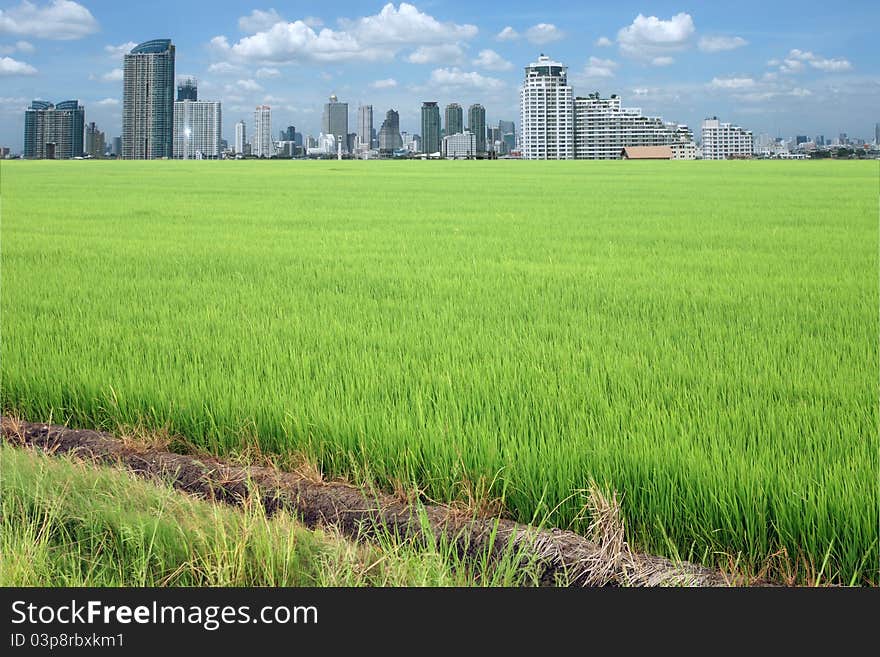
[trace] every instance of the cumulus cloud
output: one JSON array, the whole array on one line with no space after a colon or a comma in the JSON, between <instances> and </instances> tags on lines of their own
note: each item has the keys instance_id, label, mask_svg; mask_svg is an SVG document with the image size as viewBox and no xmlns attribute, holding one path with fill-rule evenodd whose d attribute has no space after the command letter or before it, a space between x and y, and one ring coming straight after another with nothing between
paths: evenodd
<instances>
[{"instance_id":1,"label":"cumulus cloud","mask_svg":"<svg viewBox=\"0 0 880 657\"><path fill-rule=\"evenodd\" d=\"M69 40L78 39L98 31L99 25L93 15L83 6L71 0L54 0L42 6L28 0L24 0L18 5L6 10L0 10L0 35L4 33L56 40Z\"/></svg>"},{"instance_id":2,"label":"cumulus cloud","mask_svg":"<svg viewBox=\"0 0 880 657\"><path fill-rule=\"evenodd\" d=\"M101 76L101 80L105 82L116 82L124 80L124 73L122 68L116 68L106 73Z\"/></svg>"},{"instance_id":3,"label":"cumulus cloud","mask_svg":"<svg viewBox=\"0 0 880 657\"><path fill-rule=\"evenodd\" d=\"M408 62L416 64L439 63L455 64L461 62L463 58L464 52L460 45L456 44L443 44L431 46L421 46L406 58Z\"/></svg>"},{"instance_id":4,"label":"cumulus cloud","mask_svg":"<svg viewBox=\"0 0 880 657\"><path fill-rule=\"evenodd\" d=\"M481 50L477 58L473 60L472 64L481 68L494 71L504 71L513 69L513 64L505 59L499 54L493 50L489 49Z\"/></svg>"},{"instance_id":5,"label":"cumulus cloud","mask_svg":"<svg viewBox=\"0 0 880 657\"><path fill-rule=\"evenodd\" d=\"M808 66L826 72L844 72L852 69L852 63L843 58L825 58L808 51L803 51L799 49L792 49L787 56L780 62L777 60L771 60L767 63L772 66L779 64L779 72L786 74L790 74L802 72Z\"/></svg>"},{"instance_id":6,"label":"cumulus cloud","mask_svg":"<svg viewBox=\"0 0 880 657\"><path fill-rule=\"evenodd\" d=\"M747 77L738 77L722 78L714 77L708 86L713 89L732 90L749 89L755 87L756 84L754 79Z\"/></svg>"},{"instance_id":7,"label":"cumulus cloud","mask_svg":"<svg viewBox=\"0 0 880 657\"><path fill-rule=\"evenodd\" d=\"M608 59L602 59L591 56L583 72L582 77L587 78L609 78L614 76L614 71L618 65L615 61Z\"/></svg>"},{"instance_id":8,"label":"cumulus cloud","mask_svg":"<svg viewBox=\"0 0 880 657\"><path fill-rule=\"evenodd\" d=\"M656 66L668 65L673 61L671 55L687 48L695 32L694 22L690 15L682 12L673 16L668 20L663 20L655 16L646 16L639 14L630 25L618 30L617 39L621 53L628 57L647 61Z\"/></svg>"},{"instance_id":9,"label":"cumulus cloud","mask_svg":"<svg viewBox=\"0 0 880 657\"><path fill-rule=\"evenodd\" d=\"M534 44L541 45L557 41L564 38L564 33L552 23L540 23L528 29L525 34L527 40Z\"/></svg>"},{"instance_id":10,"label":"cumulus cloud","mask_svg":"<svg viewBox=\"0 0 880 657\"><path fill-rule=\"evenodd\" d=\"M214 73L222 75L226 75L238 73L242 70L241 67L225 62L220 62L209 65L208 70L210 73Z\"/></svg>"},{"instance_id":11,"label":"cumulus cloud","mask_svg":"<svg viewBox=\"0 0 880 657\"><path fill-rule=\"evenodd\" d=\"M262 67L256 70L255 76L260 79L276 78L281 76L281 72L276 68L266 67Z\"/></svg>"},{"instance_id":12,"label":"cumulus cloud","mask_svg":"<svg viewBox=\"0 0 880 657\"><path fill-rule=\"evenodd\" d=\"M133 49L138 44L132 41L131 41L117 45L106 45L104 48L105 52L112 57L117 59L122 57Z\"/></svg>"},{"instance_id":13,"label":"cumulus cloud","mask_svg":"<svg viewBox=\"0 0 880 657\"><path fill-rule=\"evenodd\" d=\"M246 34L252 34L269 29L271 26L284 20L275 9L270 9L266 11L255 9L249 15L240 17L238 20L239 29Z\"/></svg>"},{"instance_id":14,"label":"cumulus cloud","mask_svg":"<svg viewBox=\"0 0 880 657\"><path fill-rule=\"evenodd\" d=\"M8 57L0 57L0 76L34 75L38 72L36 68L24 62Z\"/></svg>"},{"instance_id":15,"label":"cumulus cloud","mask_svg":"<svg viewBox=\"0 0 880 657\"><path fill-rule=\"evenodd\" d=\"M35 48L31 43L21 40L14 44L6 45L0 45L0 54L6 55L16 53L14 52L19 52L27 54L31 54L35 52Z\"/></svg>"},{"instance_id":16,"label":"cumulus cloud","mask_svg":"<svg viewBox=\"0 0 880 657\"><path fill-rule=\"evenodd\" d=\"M395 79L391 78L376 80L370 84L370 87L377 89L388 89L396 87L398 83Z\"/></svg>"},{"instance_id":17,"label":"cumulus cloud","mask_svg":"<svg viewBox=\"0 0 880 657\"><path fill-rule=\"evenodd\" d=\"M613 43L608 37L602 36L595 42L595 47L609 47L613 45Z\"/></svg>"},{"instance_id":18,"label":"cumulus cloud","mask_svg":"<svg viewBox=\"0 0 880 657\"><path fill-rule=\"evenodd\" d=\"M702 52L712 53L733 50L748 45L748 41L741 37L715 36L704 36L699 39L698 43L698 47Z\"/></svg>"},{"instance_id":19,"label":"cumulus cloud","mask_svg":"<svg viewBox=\"0 0 880 657\"><path fill-rule=\"evenodd\" d=\"M392 59L402 46L436 46L463 41L476 36L478 30L475 25L441 22L406 2L398 6L388 3L378 14L353 20L340 19L341 30L324 28L319 30L302 20L291 22L277 22L267 29L252 34L231 45L225 36L214 37L208 46L217 54L231 60L279 63L306 61L310 62L371 61Z\"/></svg>"},{"instance_id":20,"label":"cumulus cloud","mask_svg":"<svg viewBox=\"0 0 880 657\"><path fill-rule=\"evenodd\" d=\"M506 26L495 36L496 40L501 41L511 41L518 40L520 37L519 33L511 26Z\"/></svg>"},{"instance_id":21,"label":"cumulus cloud","mask_svg":"<svg viewBox=\"0 0 880 657\"><path fill-rule=\"evenodd\" d=\"M484 76L476 72L466 72L454 67L452 68L439 68L432 71L429 82L432 87L453 88L461 89L465 88L472 89L479 89L485 91L497 90L504 87L504 82L495 78Z\"/></svg>"},{"instance_id":22,"label":"cumulus cloud","mask_svg":"<svg viewBox=\"0 0 880 657\"><path fill-rule=\"evenodd\" d=\"M251 92L262 91L263 87L258 84L255 80L249 79L242 79L237 81L237 86L242 90Z\"/></svg>"},{"instance_id":23,"label":"cumulus cloud","mask_svg":"<svg viewBox=\"0 0 880 657\"><path fill-rule=\"evenodd\" d=\"M103 106L116 106L120 105L120 101L115 98L105 98L95 102L96 105Z\"/></svg>"}]
</instances>

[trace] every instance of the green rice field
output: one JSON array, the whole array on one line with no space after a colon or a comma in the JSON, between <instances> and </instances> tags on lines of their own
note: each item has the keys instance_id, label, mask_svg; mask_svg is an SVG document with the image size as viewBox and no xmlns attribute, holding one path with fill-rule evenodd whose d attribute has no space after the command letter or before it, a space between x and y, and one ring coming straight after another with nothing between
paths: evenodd
<instances>
[{"instance_id":1,"label":"green rice field","mask_svg":"<svg viewBox=\"0 0 880 657\"><path fill-rule=\"evenodd\" d=\"M0 231L2 408L25 418L107 429L136 425L166 429L221 455L254 438L266 452L303 452L331 476L368 472L380 485L417 484L430 501L460 501L481 481L489 482L512 518L586 530L582 491L592 479L620 492L630 542L644 550L788 580L878 585L878 183L879 162L336 162L21 162L0 162Z\"/></svg>"}]
</instances>

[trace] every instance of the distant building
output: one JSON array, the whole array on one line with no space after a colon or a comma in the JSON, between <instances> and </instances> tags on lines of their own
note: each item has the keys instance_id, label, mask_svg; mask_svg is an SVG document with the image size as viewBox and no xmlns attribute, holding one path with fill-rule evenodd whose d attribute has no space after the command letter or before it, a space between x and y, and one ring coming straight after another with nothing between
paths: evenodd
<instances>
[{"instance_id":1,"label":"distant building","mask_svg":"<svg viewBox=\"0 0 880 657\"><path fill-rule=\"evenodd\" d=\"M567 67L541 54L536 62L529 64L525 69L525 79L520 90L520 126L521 154L523 159L573 159L575 153L573 92L567 81Z\"/></svg>"},{"instance_id":2,"label":"distant building","mask_svg":"<svg viewBox=\"0 0 880 657\"><path fill-rule=\"evenodd\" d=\"M609 98L601 98L597 92L585 97L576 97L575 102L575 159L621 159L624 147L676 145L676 159L695 159L696 151L692 133L687 126L673 123L664 123L661 118L643 116L640 109L622 107L620 97L613 93Z\"/></svg>"},{"instance_id":3,"label":"distant building","mask_svg":"<svg viewBox=\"0 0 880 657\"><path fill-rule=\"evenodd\" d=\"M252 136L252 154L259 158L270 158L273 154L273 148L271 126L271 107L264 105L256 107L254 114L254 132Z\"/></svg>"},{"instance_id":4,"label":"distant building","mask_svg":"<svg viewBox=\"0 0 880 657\"><path fill-rule=\"evenodd\" d=\"M807 136L803 135L797 135L795 138L795 146L797 146L803 143L807 143L809 141Z\"/></svg>"},{"instance_id":5,"label":"distant building","mask_svg":"<svg viewBox=\"0 0 880 657\"><path fill-rule=\"evenodd\" d=\"M378 134L378 147L381 153L389 154L402 148L402 141L399 128L399 113L392 109L388 111Z\"/></svg>"},{"instance_id":6,"label":"distant building","mask_svg":"<svg viewBox=\"0 0 880 657\"><path fill-rule=\"evenodd\" d=\"M440 112L439 107L437 102L426 101L422 103L421 112L421 142L422 152L430 154L439 153L441 148L440 135L441 129Z\"/></svg>"},{"instance_id":7,"label":"distant building","mask_svg":"<svg viewBox=\"0 0 880 657\"><path fill-rule=\"evenodd\" d=\"M237 154L244 154L245 146L247 142L246 133L246 123L241 119L235 126L235 131L234 152Z\"/></svg>"},{"instance_id":8,"label":"distant building","mask_svg":"<svg viewBox=\"0 0 880 657\"><path fill-rule=\"evenodd\" d=\"M477 153L484 153L487 151L486 144L486 112L484 107L480 104L472 104L468 110L468 120L467 129L475 135Z\"/></svg>"},{"instance_id":9,"label":"distant building","mask_svg":"<svg viewBox=\"0 0 880 657\"><path fill-rule=\"evenodd\" d=\"M196 78L190 76L186 76L178 79L177 90L177 101L182 101L187 100L194 101L198 101L197 85L198 87Z\"/></svg>"},{"instance_id":10,"label":"distant building","mask_svg":"<svg viewBox=\"0 0 880 657\"><path fill-rule=\"evenodd\" d=\"M221 145L222 135L222 120L221 103L212 101L197 101L186 100L174 102L174 125L173 158L178 159L218 159L222 151Z\"/></svg>"},{"instance_id":11,"label":"distant building","mask_svg":"<svg viewBox=\"0 0 880 657\"><path fill-rule=\"evenodd\" d=\"M121 158L122 150L122 142L121 135L113 138L111 151L114 157Z\"/></svg>"},{"instance_id":12,"label":"distant building","mask_svg":"<svg viewBox=\"0 0 880 657\"><path fill-rule=\"evenodd\" d=\"M339 102L336 95L330 95L329 102L324 105L323 122L323 134L328 135L332 135L343 144L343 151L346 151L347 137L349 133L348 126L348 103Z\"/></svg>"},{"instance_id":13,"label":"distant building","mask_svg":"<svg viewBox=\"0 0 880 657\"><path fill-rule=\"evenodd\" d=\"M43 159L66 159L83 156L84 118L84 107L76 100L65 101L55 105L45 101L34 100L25 112L24 146L23 153L24 158Z\"/></svg>"},{"instance_id":14,"label":"distant building","mask_svg":"<svg viewBox=\"0 0 880 657\"><path fill-rule=\"evenodd\" d=\"M173 124L175 69L175 48L170 39L158 39L142 43L131 50L124 58L122 149L124 159L139 159L170 158L173 153Z\"/></svg>"},{"instance_id":15,"label":"distant building","mask_svg":"<svg viewBox=\"0 0 880 657\"><path fill-rule=\"evenodd\" d=\"M476 136L469 131L468 131L445 136L443 142L443 153L445 158L450 159L472 159L476 157L477 151L477 145Z\"/></svg>"},{"instance_id":16,"label":"distant building","mask_svg":"<svg viewBox=\"0 0 880 657\"><path fill-rule=\"evenodd\" d=\"M703 121L701 131L702 151L703 159L711 159L716 160L746 158L752 157L754 150L754 141L752 133L738 126L720 122L716 116Z\"/></svg>"},{"instance_id":17,"label":"distant building","mask_svg":"<svg viewBox=\"0 0 880 657\"><path fill-rule=\"evenodd\" d=\"M372 144L374 131L373 126L373 109L372 105L361 105L358 109L357 140L358 144L358 150L367 150L372 148Z\"/></svg>"},{"instance_id":18,"label":"distant building","mask_svg":"<svg viewBox=\"0 0 880 657\"><path fill-rule=\"evenodd\" d=\"M463 109L458 103L451 103L445 107L445 136L448 136L464 132Z\"/></svg>"},{"instance_id":19,"label":"distant building","mask_svg":"<svg viewBox=\"0 0 880 657\"><path fill-rule=\"evenodd\" d=\"M95 122L91 122L86 126L85 137L84 153L94 158L104 158L106 150L106 144L104 132L98 130Z\"/></svg>"},{"instance_id":20,"label":"distant building","mask_svg":"<svg viewBox=\"0 0 880 657\"><path fill-rule=\"evenodd\" d=\"M875 145L880 146L880 123L875 123L875 137L874 141Z\"/></svg>"},{"instance_id":21,"label":"distant building","mask_svg":"<svg viewBox=\"0 0 880 657\"><path fill-rule=\"evenodd\" d=\"M817 146L824 146L825 144L825 140L824 135L817 135L814 139L815 142ZM880 126L880 124L877 125Z\"/></svg>"}]
</instances>

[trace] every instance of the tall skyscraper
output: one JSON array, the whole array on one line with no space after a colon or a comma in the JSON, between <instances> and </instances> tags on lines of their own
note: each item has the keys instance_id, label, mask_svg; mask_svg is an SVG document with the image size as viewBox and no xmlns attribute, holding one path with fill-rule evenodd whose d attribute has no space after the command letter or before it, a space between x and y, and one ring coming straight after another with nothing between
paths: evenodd
<instances>
[{"instance_id":1,"label":"tall skyscraper","mask_svg":"<svg viewBox=\"0 0 880 657\"><path fill-rule=\"evenodd\" d=\"M880 123L875 123L875 145L876 145L880 146Z\"/></svg>"},{"instance_id":2,"label":"tall skyscraper","mask_svg":"<svg viewBox=\"0 0 880 657\"><path fill-rule=\"evenodd\" d=\"M289 141L294 142L296 133L295 126L289 125L284 132L284 137L283 141Z\"/></svg>"},{"instance_id":3,"label":"tall skyscraper","mask_svg":"<svg viewBox=\"0 0 880 657\"><path fill-rule=\"evenodd\" d=\"M124 58L123 123L122 139L123 143L123 159L150 159L166 157L170 158L173 154L173 124L175 69L175 48L170 39L158 39L142 43L131 50Z\"/></svg>"},{"instance_id":4,"label":"tall skyscraper","mask_svg":"<svg viewBox=\"0 0 880 657\"><path fill-rule=\"evenodd\" d=\"M468 131L475 135L476 143L476 153L484 153L487 151L486 144L486 115L485 108L480 104L472 104L468 110Z\"/></svg>"},{"instance_id":5,"label":"tall skyscraper","mask_svg":"<svg viewBox=\"0 0 880 657\"><path fill-rule=\"evenodd\" d=\"M24 157L38 159L65 159L83 156L84 118L84 107L76 100L65 101L55 105L45 101L34 100L25 111Z\"/></svg>"},{"instance_id":6,"label":"tall skyscraper","mask_svg":"<svg viewBox=\"0 0 880 657\"><path fill-rule=\"evenodd\" d=\"M263 105L256 107L254 114L254 131L252 139L252 146L251 153L257 157L269 158L273 155L271 124L271 107Z\"/></svg>"},{"instance_id":7,"label":"tall skyscraper","mask_svg":"<svg viewBox=\"0 0 880 657\"><path fill-rule=\"evenodd\" d=\"M197 84L197 79L191 76L186 76L179 79L177 85L177 101L182 101L187 100L194 101L198 101Z\"/></svg>"},{"instance_id":8,"label":"tall skyscraper","mask_svg":"<svg viewBox=\"0 0 880 657\"><path fill-rule=\"evenodd\" d=\"M246 123L241 119L235 126L235 137L234 148L236 154L243 154L246 141Z\"/></svg>"},{"instance_id":9,"label":"tall skyscraper","mask_svg":"<svg viewBox=\"0 0 880 657\"><path fill-rule=\"evenodd\" d=\"M104 132L100 131L94 122L90 122L86 127L85 134L85 138L84 153L94 158L101 158L105 157L106 143Z\"/></svg>"},{"instance_id":10,"label":"tall skyscraper","mask_svg":"<svg viewBox=\"0 0 880 657\"><path fill-rule=\"evenodd\" d=\"M346 146L348 131L348 103L339 102L336 95L330 95L329 102L324 105L324 109L322 127L322 132L326 135L333 135L337 142L341 141L343 145L343 151L346 151Z\"/></svg>"},{"instance_id":11,"label":"tall skyscraper","mask_svg":"<svg viewBox=\"0 0 880 657\"><path fill-rule=\"evenodd\" d=\"M430 154L435 153L439 153L441 148L440 134L441 130L440 113L439 107L437 102L426 101L422 103L421 114L421 144L422 152Z\"/></svg>"},{"instance_id":12,"label":"tall skyscraper","mask_svg":"<svg viewBox=\"0 0 880 657\"><path fill-rule=\"evenodd\" d=\"M537 61L525 66L525 79L520 90L520 140L523 159L573 159L575 150L574 143L574 113L573 92L567 81L567 67L541 54Z\"/></svg>"},{"instance_id":13,"label":"tall skyscraper","mask_svg":"<svg viewBox=\"0 0 880 657\"><path fill-rule=\"evenodd\" d=\"M387 113L380 130L378 134L378 144L379 150L387 154L402 148L402 140L399 128L399 113L391 108Z\"/></svg>"},{"instance_id":14,"label":"tall skyscraper","mask_svg":"<svg viewBox=\"0 0 880 657\"><path fill-rule=\"evenodd\" d=\"M463 108L457 103L451 103L445 107L445 136L449 136L462 133L464 129L463 114Z\"/></svg>"},{"instance_id":15,"label":"tall skyscraper","mask_svg":"<svg viewBox=\"0 0 880 657\"><path fill-rule=\"evenodd\" d=\"M373 122L373 109L372 105L361 105L358 109L357 138L359 147L367 149L372 148Z\"/></svg>"},{"instance_id":16,"label":"tall skyscraper","mask_svg":"<svg viewBox=\"0 0 880 657\"><path fill-rule=\"evenodd\" d=\"M220 158L222 134L222 120L221 103L212 101L195 101L186 100L174 102L174 132L173 155L175 159L215 159Z\"/></svg>"}]
</instances>

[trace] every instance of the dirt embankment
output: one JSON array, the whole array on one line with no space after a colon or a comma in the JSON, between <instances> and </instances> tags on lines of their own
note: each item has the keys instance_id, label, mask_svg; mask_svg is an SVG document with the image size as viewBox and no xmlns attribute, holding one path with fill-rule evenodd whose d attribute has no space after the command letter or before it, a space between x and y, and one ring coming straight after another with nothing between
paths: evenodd
<instances>
[{"instance_id":1,"label":"dirt embankment","mask_svg":"<svg viewBox=\"0 0 880 657\"><path fill-rule=\"evenodd\" d=\"M504 519L474 517L444 506L430 505L419 508L382 493L369 494L346 484L321 482L293 473L256 465L245 467L206 457L183 455L123 442L106 433L21 421L2 417L2 437L9 443L104 464L123 466L141 477L161 479L188 493L237 506L256 494L268 513L284 508L300 517L308 526L333 525L353 539L368 538L378 527L402 537L423 538L427 532L451 539L463 557L481 558L486 553L496 558L516 545L525 560L537 562L542 583L552 585L562 578L574 586L727 586L731 583L720 573L687 563L674 563L668 559L632 552L624 541L616 504L599 495L593 501L594 530L591 539L560 529L539 529Z\"/></svg>"}]
</instances>

